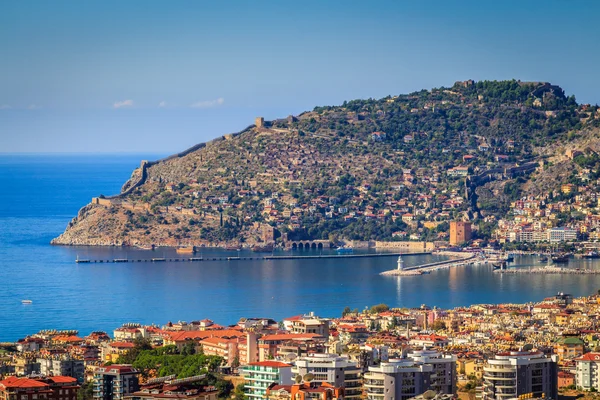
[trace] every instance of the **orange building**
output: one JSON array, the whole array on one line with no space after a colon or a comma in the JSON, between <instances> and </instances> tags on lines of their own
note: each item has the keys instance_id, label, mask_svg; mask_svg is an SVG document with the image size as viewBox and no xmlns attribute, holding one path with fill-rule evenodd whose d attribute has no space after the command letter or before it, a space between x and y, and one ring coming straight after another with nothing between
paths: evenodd
<instances>
[{"instance_id":1,"label":"orange building","mask_svg":"<svg viewBox=\"0 0 600 400\"><path fill-rule=\"evenodd\" d=\"M321 400L329 400L344 399L344 389L340 387L335 387L327 382L304 382L291 385L285 385L271 384L267 390L267 398L275 400L306 400L310 399Z\"/></svg>"},{"instance_id":2,"label":"orange building","mask_svg":"<svg viewBox=\"0 0 600 400\"><path fill-rule=\"evenodd\" d=\"M24 400L76 400L78 391L80 387L77 384L77 379L65 376L57 376L45 378L32 378L10 376L7 379L0 381L0 399L7 400L13 399Z\"/></svg>"},{"instance_id":3,"label":"orange building","mask_svg":"<svg viewBox=\"0 0 600 400\"><path fill-rule=\"evenodd\" d=\"M561 371L559 372L558 373L558 388L560 389L564 387L575 385L575 375L571 373L565 371Z\"/></svg>"},{"instance_id":4,"label":"orange building","mask_svg":"<svg viewBox=\"0 0 600 400\"><path fill-rule=\"evenodd\" d=\"M471 240L471 222L455 221L450 221L450 245L460 245L465 243Z\"/></svg>"}]
</instances>

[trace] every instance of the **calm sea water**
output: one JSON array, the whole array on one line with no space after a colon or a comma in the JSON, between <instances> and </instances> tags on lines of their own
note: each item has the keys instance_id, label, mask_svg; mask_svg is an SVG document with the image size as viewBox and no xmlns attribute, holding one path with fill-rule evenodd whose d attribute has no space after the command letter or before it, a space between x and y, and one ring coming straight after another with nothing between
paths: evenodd
<instances>
[{"instance_id":1,"label":"calm sea water","mask_svg":"<svg viewBox=\"0 0 600 400\"><path fill-rule=\"evenodd\" d=\"M153 252L118 248L58 247L49 245L50 240L61 233L70 219L95 195L117 193L141 159L156 159L153 155L117 156L0 156L0 341L14 340L42 329L78 329L82 335L95 330L110 331L125 322L134 322L163 324L169 321L209 318L223 324L235 323L240 317L271 317L277 319L311 311L323 316L338 316L345 306L361 309L374 304L385 303L391 306L418 306L424 303L444 308L475 303L524 302L537 300L560 291L583 295L595 292L600 286L600 276L538 275L495 275L485 266L440 270L421 277L383 277L377 273L395 267L394 257L362 259L328 260L236 261L224 262L180 263L75 264L76 257L97 259L171 257L173 252L161 249ZM406 266L435 260L430 256L405 257ZM535 265L537 258L523 256L516 261L524 265ZM570 260L588 267L600 268L596 261ZM232 252L205 251L202 256L236 254ZM32 305L21 305L21 299L32 299Z\"/></svg>"}]
</instances>

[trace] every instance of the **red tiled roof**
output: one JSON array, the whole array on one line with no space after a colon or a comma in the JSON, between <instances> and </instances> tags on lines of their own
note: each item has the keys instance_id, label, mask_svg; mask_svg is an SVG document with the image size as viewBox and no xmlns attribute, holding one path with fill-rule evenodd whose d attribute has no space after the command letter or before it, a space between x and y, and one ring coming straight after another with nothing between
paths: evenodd
<instances>
[{"instance_id":1,"label":"red tiled roof","mask_svg":"<svg viewBox=\"0 0 600 400\"><path fill-rule=\"evenodd\" d=\"M287 318L285 318L284 321L296 321L300 320L304 318L303 315L296 315L298 316L294 316Z\"/></svg>"},{"instance_id":2,"label":"red tiled roof","mask_svg":"<svg viewBox=\"0 0 600 400\"><path fill-rule=\"evenodd\" d=\"M132 348L135 346L134 343L130 342L112 342L111 344L110 342L110 347L117 348Z\"/></svg>"},{"instance_id":3,"label":"red tiled roof","mask_svg":"<svg viewBox=\"0 0 600 400\"><path fill-rule=\"evenodd\" d=\"M241 330L237 329L226 329L222 330L193 331L180 331L164 333L173 341L198 340L205 339L209 337L240 337L246 335Z\"/></svg>"},{"instance_id":4,"label":"red tiled roof","mask_svg":"<svg viewBox=\"0 0 600 400\"><path fill-rule=\"evenodd\" d=\"M48 379L56 383L76 383L77 381L77 379L72 377L66 376L52 376L54 377L49 377Z\"/></svg>"},{"instance_id":5,"label":"red tiled roof","mask_svg":"<svg viewBox=\"0 0 600 400\"><path fill-rule=\"evenodd\" d=\"M558 373L558 377L561 378L573 378L574 376L574 374L564 371L559 371Z\"/></svg>"},{"instance_id":6,"label":"red tiled roof","mask_svg":"<svg viewBox=\"0 0 600 400\"><path fill-rule=\"evenodd\" d=\"M124 364L120 365L111 365L99 367L95 370L98 372L105 372L110 373L110 372L114 373L119 372L119 373L138 372L131 365L127 365Z\"/></svg>"},{"instance_id":7,"label":"red tiled roof","mask_svg":"<svg viewBox=\"0 0 600 400\"><path fill-rule=\"evenodd\" d=\"M210 337L200 341L200 343L205 344L227 344L231 342L235 342L235 340L233 339L227 339L219 337Z\"/></svg>"},{"instance_id":8,"label":"red tiled roof","mask_svg":"<svg viewBox=\"0 0 600 400\"><path fill-rule=\"evenodd\" d=\"M574 360L577 361L593 361L600 362L600 353L596 352L589 352L580 357Z\"/></svg>"},{"instance_id":9,"label":"red tiled roof","mask_svg":"<svg viewBox=\"0 0 600 400\"><path fill-rule=\"evenodd\" d=\"M309 339L320 338L321 336L316 334L309 333L305 334L277 334L265 335L258 340L265 341L271 341L292 340L304 340Z\"/></svg>"},{"instance_id":10,"label":"red tiled roof","mask_svg":"<svg viewBox=\"0 0 600 400\"><path fill-rule=\"evenodd\" d=\"M49 385L45 383L33 379L25 378L19 378L12 376L4 380L0 381L0 386L4 386L6 388L49 388Z\"/></svg>"},{"instance_id":11,"label":"red tiled roof","mask_svg":"<svg viewBox=\"0 0 600 400\"><path fill-rule=\"evenodd\" d=\"M290 366L292 365L281 362L275 361L262 361L260 362L256 362L250 363L247 365L256 366L273 367L277 368L286 367L292 367Z\"/></svg>"},{"instance_id":12,"label":"red tiled roof","mask_svg":"<svg viewBox=\"0 0 600 400\"><path fill-rule=\"evenodd\" d=\"M83 339L75 335L58 335L60 336L55 336L52 340L56 341L69 342L81 342L84 340Z\"/></svg>"}]
</instances>

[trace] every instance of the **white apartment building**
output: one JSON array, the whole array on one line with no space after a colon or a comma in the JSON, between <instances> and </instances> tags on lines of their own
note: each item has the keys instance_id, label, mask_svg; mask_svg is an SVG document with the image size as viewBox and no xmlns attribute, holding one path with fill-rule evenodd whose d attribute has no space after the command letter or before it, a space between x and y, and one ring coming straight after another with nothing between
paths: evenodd
<instances>
[{"instance_id":1,"label":"white apartment building","mask_svg":"<svg viewBox=\"0 0 600 400\"><path fill-rule=\"evenodd\" d=\"M593 388L600 391L600 352L591 352L583 355L575 360L576 364L576 386L580 387L584 390L589 390Z\"/></svg>"},{"instance_id":2,"label":"white apartment building","mask_svg":"<svg viewBox=\"0 0 600 400\"><path fill-rule=\"evenodd\" d=\"M510 351L512 352L499 353L492 359L488 360L483 369L483 400L503 400L516 398L525 394L531 394L535 399L543 396L547 399L557 399L558 394L557 381L557 363L558 359L556 355L548 357L541 352L526 352Z\"/></svg>"},{"instance_id":3,"label":"white apartment building","mask_svg":"<svg viewBox=\"0 0 600 400\"><path fill-rule=\"evenodd\" d=\"M309 356L300 358L295 361L295 365L292 369L292 376L300 375L302 377L309 373L313 375L313 381L320 382L326 382L337 387L345 387L345 399L359 399L362 393L361 372L356 363L349 360L347 358L338 356L334 354L313 354Z\"/></svg>"},{"instance_id":4,"label":"white apartment building","mask_svg":"<svg viewBox=\"0 0 600 400\"><path fill-rule=\"evenodd\" d=\"M275 361L262 361L248 364L248 365L241 367L241 374L246 378L245 393L251 400L262 399L266 399L266 389L272 384L287 385L292 384L292 365Z\"/></svg>"}]
</instances>

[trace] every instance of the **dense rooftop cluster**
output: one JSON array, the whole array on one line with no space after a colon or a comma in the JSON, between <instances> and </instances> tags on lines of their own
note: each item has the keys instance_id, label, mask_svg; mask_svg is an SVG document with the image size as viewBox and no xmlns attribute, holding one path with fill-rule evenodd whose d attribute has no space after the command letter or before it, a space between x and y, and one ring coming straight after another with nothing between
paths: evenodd
<instances>
[{"instance_id":1,"label":"dense rooftop cluster","mask_svg":"<svg viewBox=\"0 0 600 400\"><path fill-rule=\"evenodd\" d=\"M130 323L115 329L111 337L103 332L94 332L82 338L76 331L43 331L24 338L13 344L4 344L0 374L12 377L0 382L0 389L20 377L72 377L54 378L86 391L88 397L101 398L93 388L110 379L132 379L124 399L159 398L167 392L177 392L180 398L192 399L245 394L252 398L287 396L293 391L333 391L346 398L375 397L380 387L379 379L410 372L415 383L409 385L401 379L386 388L394 390L401 388L409 399L429 391L451 395L478 391L486 398L499 398L493 369L500 365L530 365L534 369L543 366L544 384L535 389L535 380L527 387L515 381L515 394L533 393L538 397L556 398L558 388L592 389L600 385L597 380L589 380L589 368L600 374L600 326L599 322L600 296L574 298L568 294L560 293L535 303L523 304L478 305L445 310L427 306L411 309L392 309L382 304L360 311L346 308L340 318L323 318L310 314L293 316L278 322L268 318L243 318L235 325L223 326L206 319L189 322L168 323L161 327ZM231 380L241 385L234 392ZM43 380L33 386L46 387Z\"/></svg>"}]
</instances>

